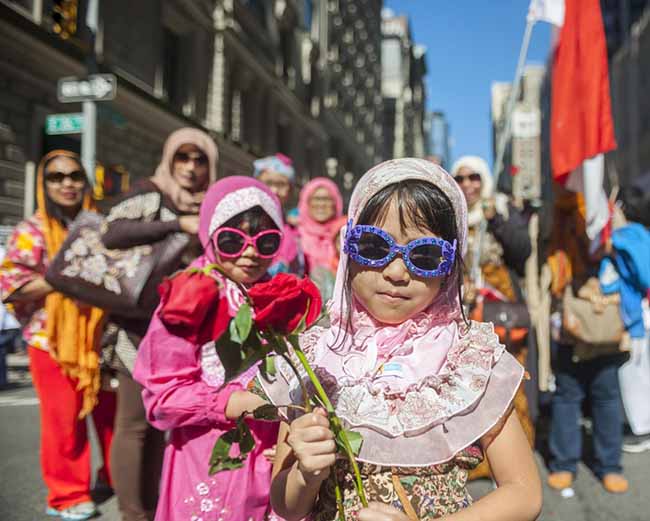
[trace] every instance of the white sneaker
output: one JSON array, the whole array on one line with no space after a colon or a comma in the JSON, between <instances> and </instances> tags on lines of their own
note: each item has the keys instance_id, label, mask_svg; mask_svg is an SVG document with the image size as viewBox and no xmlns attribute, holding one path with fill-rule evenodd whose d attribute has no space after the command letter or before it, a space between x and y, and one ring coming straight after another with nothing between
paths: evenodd
<instances>
[{"instance_id":1,"label":"white sneaker","mask_svg":"<svg viewBox=\"0 0 650 521\"><path fill-rule=\"evenodd\" d=\"M635 454L644 452L650 450L650 438L640 441L632 443L623 443L622 448L623 452Z\"/></svg>"},{"instance_id":2,"label":"white sneaker","mask_svg":"<svg viewBox=\"0 0 650 521\"><path fill-rule=\"evenodd\" d=\"M91 501L87 501L69 507L59 511L60 519L71 521L83 521L91 518L98 514L98 512L95 503Z\"/></svg>"}]
</instances>

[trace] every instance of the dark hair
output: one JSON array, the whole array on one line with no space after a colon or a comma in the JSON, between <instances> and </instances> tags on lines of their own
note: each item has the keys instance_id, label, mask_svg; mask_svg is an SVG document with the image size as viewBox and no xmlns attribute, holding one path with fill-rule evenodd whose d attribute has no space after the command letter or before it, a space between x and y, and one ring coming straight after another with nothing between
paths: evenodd
<instances>
[{"instance_id":1,"label":"dark hair","mask_svg":"<svg viewBox=\"0 0 650 521\"><path fill-rule=\"evenodd\" d=\"M72 220L65 215L60 206L51 199L48 193L46 183L46 171L50 163L59 158L67 158L77 163L80 169L84 174L85 181L84 186L84 191L89 188L89 184L85 169L79 159L66 155L57 155L48 159L43 166L42 186L47 214L51 217L57 219L66 229Z\"/></svg>"},{"instance_id":2,"label":"dark hair","mask_svg":"<svg viewBox=\"0 0 650 521\"><path fill-rule=\"evenodd\" d=\"M399 224L402 229L412 225L424 232L432 232L449 242L458 241L459 237L454 209L448 197L437 187L431 183L423 180L410 179L388 185L372 196L361 211L357 220L356 224L369 225L376 225L382 222L392 201L396 201L399 214ZM458 286L458 297L462 304L463 263L461 253L457 249L452 272L443 281L443 285L450 279L455 278ZM348 263L345 274L346 286L341 297L341 304L346 304L349 311L352 300L351 289L351 275ZM346 333L351 328L351 314L348 310ZM464 321L467 321L462 310ZM335 344L339 341L337 337Z\"/></svg>"},{"instance_id":3,"label":"dark hair","mask_svg":"<svg viewBox=\"0 0 650 521\"><path fill-rule=\"evenodd\" d=\"M271 217L266 212L262 207L258 205L250 209L235 215L223 224L221 227L241 228L244 224L248 224L249 228L247 233L250 235L254 235L264 230L273 229L278 229L278 227Z\"/></svg>"}]
</instances>

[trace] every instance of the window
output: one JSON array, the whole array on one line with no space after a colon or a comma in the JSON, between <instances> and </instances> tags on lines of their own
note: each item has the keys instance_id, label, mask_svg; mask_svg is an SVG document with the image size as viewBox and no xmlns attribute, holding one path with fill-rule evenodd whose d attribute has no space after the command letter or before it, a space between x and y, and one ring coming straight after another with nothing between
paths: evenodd
<instances>
[{"instance_id":1,"label":"window","mask_svg":"<svg viewBox=\"0 0 650 521\"><path fill-rule=\"evenodd\" d=\"M178 107L182 106L183 102L180 86L181 71L182 67L181 62L181 36L175 33L170 28L163 28L163 88L164 94L172 105Z\"/></svg>"},{"instance_id":2,"label":"window","mask_svg":"<svg viewBox=\"0 0 650 521\"><path fill-rule=\"evenodd\" d=\"M266 27L266 0L242 0L242 3L250 10L262 27Z\"/></svg>"}]
</instances>

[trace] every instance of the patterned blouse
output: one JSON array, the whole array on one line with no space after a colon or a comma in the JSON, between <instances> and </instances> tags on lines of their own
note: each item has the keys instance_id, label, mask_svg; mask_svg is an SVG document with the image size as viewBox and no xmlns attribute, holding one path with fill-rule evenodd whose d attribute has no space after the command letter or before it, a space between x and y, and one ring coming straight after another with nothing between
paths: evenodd
<instances>
[{"instance_id":1,"label":"patterned blouse","mask_svg":"<svg viewBox=\"0 0 650 521\"><path fill-rule=\"evenodd\" d=\"M482 449L477 445L473 445L461 451L449 462L429 467L390 467L360 463L360 470L364 487L368 500L388 504L408 514L415 515L419 521L429 521L457 512L471 505L472 499L466 488L468 472L479 464L483 459ZM362 507L355 490L354 477L346 460L339 459L335 468L336 478L341 485L344 510L347 518L356 519ZM338 521L333 471L327 480L322 484L315 508L310 521ZM403 502L409 502L406 509Z\"/></svg>"},{"instance_id":2,"label":"patterned blouse","mask_svg":"<svg viewBox=\"0 0 650 521\"><path fill-rule=\"evenodd\" d=\"M43 230L43 223L40 215L36 214L17 225L14 230L7 245L7 253L0 267L0 295L3 301L20 288L40 276L45 276L49 262ZM12 303L10 307L22 326L23 338L30 346L47 351L45 299L37 301L22 303Z\"/></svg>"}]
</instances>

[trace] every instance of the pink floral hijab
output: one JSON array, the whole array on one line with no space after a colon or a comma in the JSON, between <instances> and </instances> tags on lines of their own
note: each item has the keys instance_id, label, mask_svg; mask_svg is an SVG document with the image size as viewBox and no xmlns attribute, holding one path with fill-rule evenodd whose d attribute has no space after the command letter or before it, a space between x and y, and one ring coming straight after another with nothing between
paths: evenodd
<instances>
[{"instance_id":1,"label":"pink floral hijab","mask_svg":"<svg viewBox=\"0 0 650 521\"><path fill-rule=\"evenodd\" d=\"M399 325L386 325L376 322L352 297L351 310L343 296L347 283L347 255L342 254L337 273L334 296L329 306L331 327L313 327L302 336L301 344L330 396L334 399L337 413L346 425L365 436L359 460L380 465L427 466L444 462L485 434L507 410L522 377L523 370L499 342L491 324L473 323L466 325L462 317L456 277L450 276L427 309ZM464 196L454 179L442 168L424 160L408 158L384 162L367 172L358 183L351 197L349 216L354 224L371 197L389 185L413 179L429 182L441 190L449 200L454 210L458 233L459 252L465 252L467 236L467 209ZM297 379L280 363L280 378L264 386L276 404L288 399L299 400L300 391ZM288 387L288 398L281 390L283 377Z\"/></svg>"},{"instance_id":2,"label":"pink floral hijab","mask_svg":"<svg viewBox=\"0 0 650 521\"><path fill-rule=\"evenodd\" d=\"M338 219L343 214L343 200L337 185L329 179L322 177L316 177L304 186L300 193L298 206L300 223L299 230L303 249L308 261L310 270L322 266L329 269L332 261L337 255L332 239L337 231ZM335 214L328 222L320 223L311 218L309 211L309 200L319 188L326 188L335 202Z\"/></svg>"}]
</instances>

